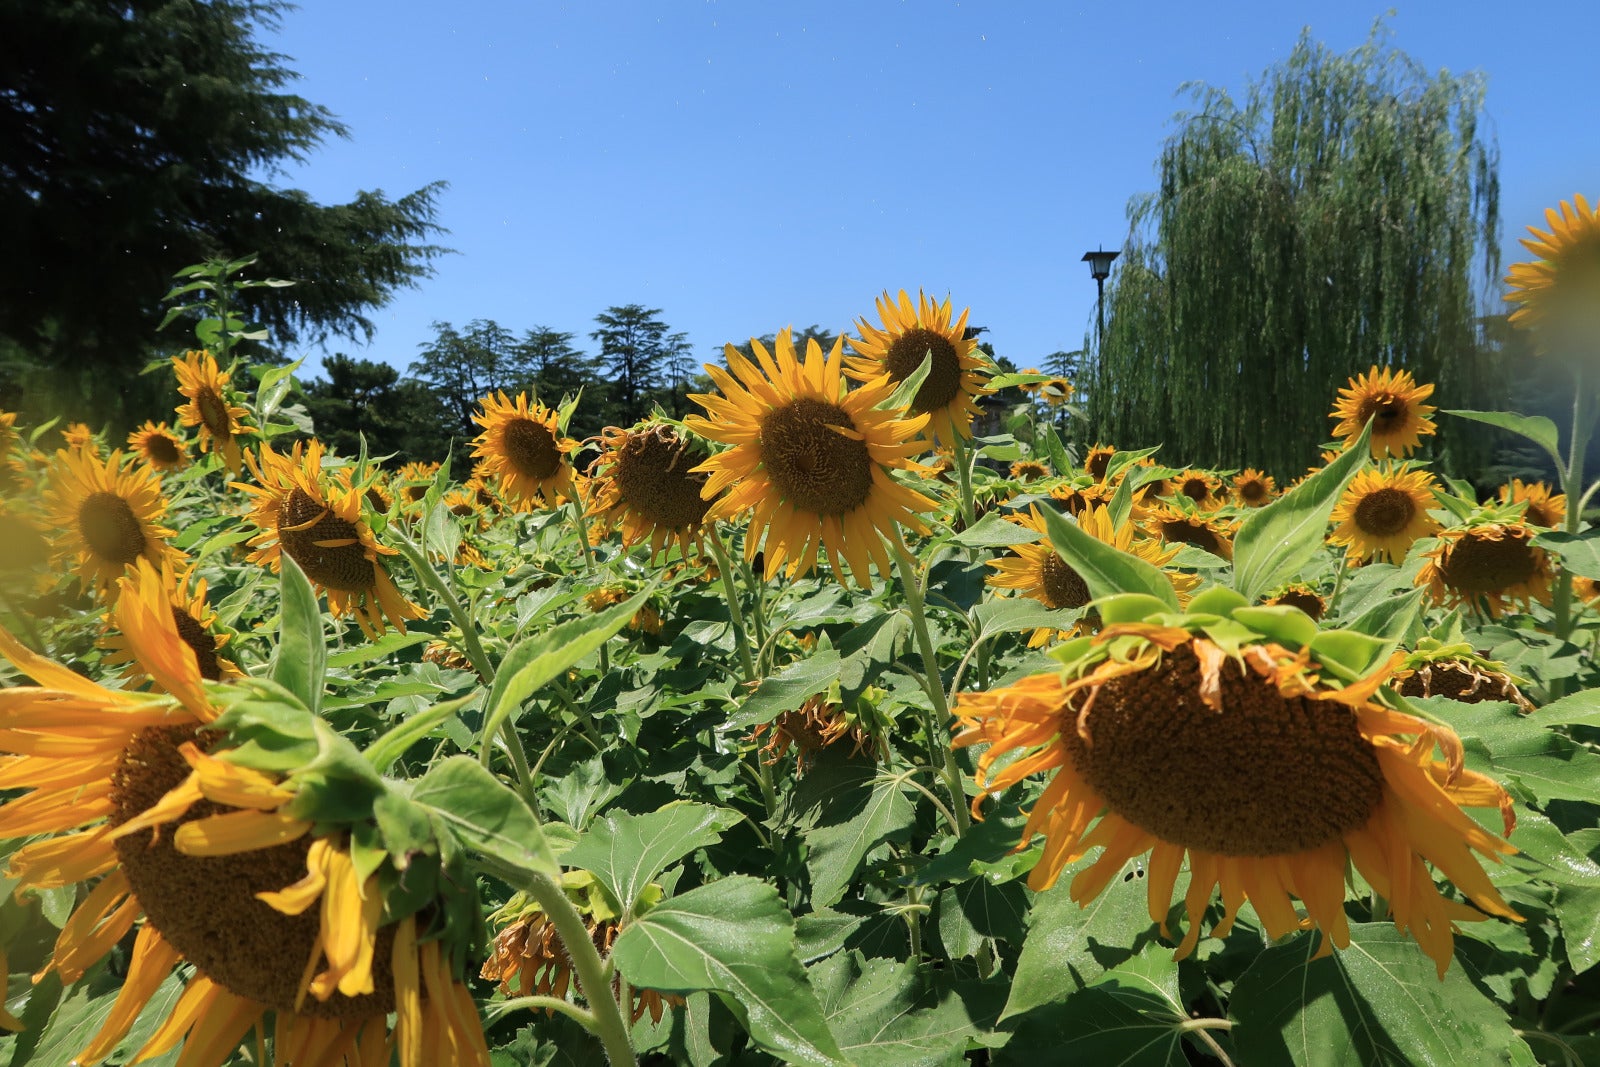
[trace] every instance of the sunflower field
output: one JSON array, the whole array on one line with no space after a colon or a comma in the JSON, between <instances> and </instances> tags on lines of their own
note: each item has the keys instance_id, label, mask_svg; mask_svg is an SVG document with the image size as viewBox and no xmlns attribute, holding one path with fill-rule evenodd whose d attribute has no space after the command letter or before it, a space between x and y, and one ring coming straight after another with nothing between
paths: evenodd
<instances>
[{"instance_id":1,"label":"sunflower field","mask_svg":"<svg viewBox=\"0 0 1600 1067\"><path fill-rule=\"evenodd\" d=\"M1157 442L1070 448L1053 427L1072 412L1073 383L1034 372L998 375L948 299L885 293L847 342L728 346L694 415L568 438L579 397L484 396L472 451L436 468L330 454L295 410L293 368L268 368L243 392L230 314L201 320L198 348L173 359L175 415L120 440L30 413L0 413L0 839L4 839L0 1067L118 1064L404 1067L655 1062L710 1065L1600 1063L1600 548L1581 460L1600 407L1600 219L1581 197L1552 213L1510 278L1517 322L1575 376L1573 422L1459 409L1399 367L1329 383L1328 444L1303 478L1169 465ZM1427 440L1444 417L1516 432L1551 457L1557 484L1512 482L1487 499L1427 461ZM1025 438L974 430L986 394L1017 387L1036 415Z\"/></svg>"}]
</instances>

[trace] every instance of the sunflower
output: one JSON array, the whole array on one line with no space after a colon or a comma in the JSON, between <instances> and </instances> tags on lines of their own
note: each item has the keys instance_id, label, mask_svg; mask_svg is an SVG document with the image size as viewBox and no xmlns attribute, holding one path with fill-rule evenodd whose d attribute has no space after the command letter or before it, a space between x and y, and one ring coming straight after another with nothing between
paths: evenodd
<instances>
[{"instance_id":1,"label":"sunflower","mask_svg":"<svg viewBox=\"0 0 1600 1067\"><path fill-rule=\"evenodd\" d=\"M1020 382L1017 387L1024 392L1030 394L1036 394L1045 383L1041 381ZM1023 375L1039 375L1043 373L1037 368L1030 367L1018 372Z\"/></svg>"},{"instance_id":2,"label":"sunflower","mask_svg":"<svg viewBox=\"0 0 1600 1067\"><path fill-rule=\"evenodd\" d=\"M1485 612L1491 619L1520 604L1525 611L1532 601L1550 605L1554 575L1552 562L1545 550L1531 543L1538 532L1521 522L1503 523L1487 522L1444 530L1415 579L1415 585L1427 587L1434 602L1449 608L1463 604Z\"/></svg>"},{"instance_id":3,"label":"sunflower","mask_svg":"<svg viewBox=\"0 0 1600 1067\"><path fill-rule=\"evenodd\" d=\"M1146 530L1163 542L1187 544L1231 561L1233 557L1233 544L1230 524L1176 507L1161 506L1150 509L1145 521Z\"/></svg>"},{"instance_id":4,"label":"sunflower","mask_svg":"<svg viewBox=\"0 0 1600 1067\"><path fill-rule=\"evenodd\" d=\"M1388 562L1399 563L1418 539L1434 535L1443 527L1427 514L1434 501L1435 481L1426 471L1412 471L1402 464L1381 469L1363 469L1355 475L1331 515L1330 521L1337 525L1327 539L1334 545L1349 545L1348 554L1352 560L1382 555Z\"/></svg>"},{"instance_id":5,"label":"sunflower","mask_svg":"<svg viewBox=\"0 0 1600 1067\"><path fill-rule=\"evenodd\" d=\"M1236 500L1241 506L1253 508L1263 506L1270 502L1276 493L1276 486L1273 477L1251 467L1236 475L1232 482L1232 491Z\"/></svg>"},{"instance_id":6,"label":"sunflower","mask_svg":"<svg viewBox=\"0 0 1600 1067\"><path fill-rule=\"evenodd\" d=\"M1028 482L1048 477L1050 473L1050 468L1046 463L1036 460L1023 459L1012 462L1009 468L1009 474L1012 479Z\"/></svg>"},{"instance_id":7,"label":"sunflower","mask_svg":"<svg viewBox=\"0 0 1600 1067\"><path fill-rule=\"evenodd\" d=\"M158 471L178 470L188 465L189 459L186 443L170 429L164 420L159 424L152 420L146 420L142 428L129 434L128 445L130 452Z\"/></svg>"},{"instance_id":8,"label":"sunflower","mask_svg":"<svg viewBox=\"0 0 1600 1067\"><path fill-rule=\"evenodd\" d=\"M1214 502L1214 498L1222 486L1218 478L1206 471L1189 469L1181 472L1169 482L1172 493L1186 497L1198 507L1203 508Z\"/></svg>"},{"instance_id":9,"label":"sunflower","mask_svg":"<svg viewBox=\"0 0 1600 1067\"><path fill-rule=\"evenodd\" d=\"M1410 931L1443 975L1452 957L1452 923L1496 915L1516 919L1472 853L1496 859L1515 850L1464 814L1462 806L1499 807L1509 835L1512 802L1496 782L1462 767L1462 743L1447 729L1390 709L1372 699L1393 668L1386 665L1341 688L1327 679L1308 651L1294 652L1239 624L1219 646L1202 629L1214 616L1177 617L1183 625L1122 622L1080 641L1061 672L1032 676L1004 689L961 695L954 713L963 727L956 746L989 745L978 759L977 783L996 794L1037 772L1054 772L1023 827L1022 845L1041 832L1046 845L1028 880L1036 892L1051 888L1066 865L1099 847L1099 857L1071 880L1071 899L1086 905L1134 858L1148 851L1148 910L1164 934L1173 889L1186 858L1191 876L1184 903L1189 926L1176 955L1189 956L1198 942L1203 914L1219 884L1226 914L1212 934L1225 937L1244 901L1250 900L1270 939L1282 938L1305 926L1289 897L1298 897L1324 938L1320 953L1349 944L1343 889L1349 862L1387 901L1397 928ZM1441 896L1423 861L1442 871L1479 910Z\"/></svg>"},{"instance_id":10,"label":"sunflower","mask_svg":"<svg viewBox=\"0 0 1600 1067\"><path fill-rule=\"evenodd\" d=\"M986 580L990 587L1015 590L1056 610L1086 608L1092 597L1086 582L1049 541L1043 517L1036 506L1030 506L1029 515L1012 515L1012 522L1039 535L1037 543L1011 546L1012 555L986 563L998 571ZM1106 507L1091 506L1076 516L1080 529L1104 543L1162 569L1178 554L1177 546L1166 547L1150 539L1136 536L1132 522L1115 528ZM1198 582L1194 575L1163 571L1180 596L1188 594ZM1028 646L1036 648L1045 645L1053 631L1047 627L1033 632ZM1058 637L1070 637L1070 631L1055 631Z\"/></svg>"},{"instance_id":11,"label":"sunflower","mask_svg":"<svg viewBox=\"0 0 1600 1067\"><path fill-rule=\"evenodd\" d=\"M1527 524L1548 529L1556 529L1562 527L1566 514L1566 495L1553 493L1544 482L1525 483L1515 477L1508 485L1502 485L1498 491L1498 499L1505 504L1524 503L1523 519Z\"/></svg>"},{"instance_id":12,"label":"sunflower","mask_svg":"<svg viewBox=\"0 0 1600 1067\"><path fill-rule=\"evenodd\" d=\"M591 612L598 613L628 599L631 594L628 588L619 584L611 584L594 589L585 595L585 601ZM628 628L637 632L657 635L662 631L663 621L658 610L647 601L634 615L629 621Z\"/></svg>"},{"instance_id":13,"label":"sunflower","mask_svg":"<svg viewBox=\"0 0 1600 1067\"><path fill-rule=\"evenodd\" d=\"M1102 482L1106 480L1110 463L1118 450L1113 446L1097 444L1090 448L1083 460L1084 471L1096 481Z\"/></svg>"},{"instance_id":14,"label":"sunflower","mask_svg":"<svg viewBox=\"0 0 1600 1067\"><path fill-rule=\"evenodd\" d=\"M61 431L64 448L71 450L87 450L98 451L98 444L96 440L94 431L84 422L71 422Z\"/></svg>"},{"instance_id":15,"label":"sunflower","mask_svg":"<svg viewBox=\"0 0 1600 1067\"><path fill-rule=\"evenodd\" d=\"M709 502L702 495L708 476L695 468L707 458L669 426L645 421L632 429L608 427L601 433L602 452L590 467L596 489L587 514L600 517L607 525L619 525L624 548L648 540L652 560L675 542L684 558L699 541Z\"/></svg>"},{"instance_id":16,"label":"sunflower","mask_svg":"<svg viewBox=\"0 0 1600 1067\"><path fill-rule=\"evenodd\" d=\"M1071 382L1064 378L1055 377L1039 384L1039 394L1046 404L1052 408L1060 406L1070 400L1075 391L1074 387Z\"/></svg>"},{"instance_id":17,"label":"sunflower","mask_svg":"<svg viewBox=\"0 0 1600 1067\"><path fill-rule=\"evenodd\" d=\"M216 451L222 455L230 473L237 477L241 469L241 452L237 438L247 429L241 420L249 414L246 408L231 403L229 399L230 374L221 372L212 354L205 350L197 350L172 359L180 393L189 400L175 409L184 426L199 427L199 442L202 451Z\"/></svg>"},{"instance_id":18,"label":"sunflower","mask_svg":"<svg viewBox=\"0 0 1600 1067\"><path fill-rule=\"evenodd\" d=\"M120 450L103 459L84 450L60 450L51 463L44 498L47 523L55 532L57 556L76 557L81 587L94 586L111 598L117 594L116 583L128 565L142 558L158 566L178 555L165 541L175 531L157 524L167 510L158 478L152 470L133 466Z\"/></svg>"},{"instance_id":19,"label":"sunflower","mask_svg":"<svg viewBox=\"0 0 1600 1067\"><path fill-rule=\"evenodd\" d=\"M1487 658L1464 642L1448 646L1432 638L1424 638L1416 650L1406 654L1399 664L1393 685L1396 691L1407 697L1441 696L1464 703L1479 703L1487 701L1509 701L1525 713L1532 712L1535 708L1519 687L1528 683L1507 671L1505 663Z\"/></svg>"},{"instance_id":20,"label":"sunflower","mask_svg":"<svg viewBox=\"0 0 1600 1067\"><path fill-rule=\"evenodd\" d=\"M1115 495L1115 487L1096 482L1087 484L1065 483L1052 487L1050 495L1066 513L1075 516L1081 515L1088 508L1099 505L1108 505Z\"/></svg>"},{"instance_id":21,"label":"sunflower","mask_svg":"<svg viewBox=\"0 0 1600 1067\"><path fill-rule=\"evenodd\" d=\"M1285 606L1294 607L1315 621L1320 620L1326 611L1326 600L1308 584L1295 582L1288 584L1265 602L1270 606Z\"/></svg>"},{"instance_id":22,"label":"sunflower","mask_svg":"<svg viewBox=\"0 0 1600 1067\"><path fill-rule=\"evenodd\" d=\"M295 443L290 456L279 455L267 445L245 459L260 485L232 484L256 497L250 518L262 531L247 542L254 550L249 561L280 569L282 554L287 553L313 583L327 592L330 611L336 616L354 615L363 632L372 637L383 633L388 620L404 633L406 620L420 618L425 614L401 595L379 560L380 555L395 555L395 550L379 545L361 515L361 495L347 484L325 484L321 471L324 446L316 440Z\"/></svg>"},{"instance_id":23,"label":"sunflower","mask_svg":"<svg viewBox=\"0 0 1600 1067\"><path fill-rule=\"evenodd\" d=\"M402 465L395 476L400 483L399 493L406 504L414 504L423 500L442 466L439 462L427 462L413 461Z\"/></svg>"},{"instance_id":24,"label":"sunflower","mask_svg":"<svg viewBox=\"0 0 1600 1067\"><path fill-rule=\"evenodd\" d=\"M1583 607L1600 609L1600 580L1575 575L1572 580L1572 586L1574 602Z\"/></svg>"},{"instance_id":25,"label":"sunflower","mask_svg":"<svg viewBox=\"0 0 1600 1067\"><path fill-rule=\"evenodd\" d=\"M792 746L796 751L796 776L804 775L822 751L837 746L842 753L848 744L848 757L864 756L867 760L877 762L878 752L872 735L858 717L848 712L839 701L836 686L834 691L816 694L806 699L799 708L786 710L769 722L755 725L750 741L758 741L770 731L771 736L761 748L769 765L778 763Z\"/></svg>"},{"instance_id":26,"label":"sunflower","mask_svg":"<svg viewBox=\"0 0 1600 1067\"><path fill-rule=\"evenodd\" d=\"M1512 325L1524 328L1536 327L1555 314L1563 318L1576 312L1578 322L1593 324L1596 309L1600 306L1600 215L1582 195L1575 195L1571 204L1562 200L1558 209L1546 209L1548 232L1529 226L1532 239L1524 238L1520 243L1537 258L1532 262L1512 264L1506 280L1511 289L1504 299L1519 306L1508 317Z\"/></svg>"},{"instance_id":27,"label":"sunflower","mask_svg":"<svg viewBox=\"0 0 1600 1067\"><path fill-rule=\"evenodd\" d=\"M920 291L915 306L905 290L900 290L897 301L886 292L875 302L883 326L881 331L863 318L857 321L861 339L848 339L857 355L848 361L847 374L858 381L873 382L887 375L891 388L911 375L931 356L929 372L909 407L910 416L930 415L925 432L935 444L953 444L957 437L970 438L972 417L979 411L975 398L988 392L983 384L987 377L976 339L966 337L967 308L952 324L951 300L935 303Z\"/></svg>"},{"instance_id":28,"label":"sunflower","mask_svg":"<svg viewBox=\"0 0 1600 1067\"><path fill-rule=\"evenodd\" d=\"M886 575L891 564L881 536L898 537L898 524L926 533L918 512L933 510L937 502L894 481L893 469L921 469L908 458L925 447L920 435L930 420L927 414L904 418L878 408L895 387L886 374L848 391L842 372L842 341L836 341L825 357L816 341L809 338L803 362L797 358L788 328L777 334L774 354L752 339L755 364L730 345L724 348L730 371L707 364L705 369L722 393L691 395L710 415L687 417L685 426L708 439L733 446L694 468L711 474L702 495L715 501L705 514L708 522L750 512L752 528L744 543L747 560L764 553L764 575L769 581L782 570L791 578L811 572L820 546L826 546L835 576L842 582L841 558L859 584L870 585L870 564Z\"/></svg>"},{"instance_id":29,"label":"sunflower","mask_svg":"<svg viewBox=\"0 0 1600 1067\"><path fill-rule=\"evenodd\" d=\"M17 417L17 413L0 409L0 456L7 456L20 439L20 435L15 427Z\"/></svg>"},{"instance_id":30,"label":"sunflower","mask_svg":"<svg viewBox=\"0 0 1600 1067\"><path fill-rule=\"evenodd\" d=\"M121 583L137 582L146 602L168 605L180 639L193 652L199 676L211 682L239 676L243 673L232 663L217 653L231 638L230 634L215 632L216 615L207 602L208 585L205 578L193 578L193 568L181 569L166 561L158 571L147 564L139 564L136 576L124 576ZM107 665L127 664L129 677L142 678L143 672L128 636L118 629L114 610L105 619L107 632L98 644L112 652L105 659ZM152 583L159 588L142 588Z\"/></svg>"},{"instance_id":31,"label":"sunflower","mask_svg":"<svg viewBox=\"0 0 1600 1067\"><path fill-rule=\"evenodd\" d=\"M1372 428L1369 443L1372 457L1376 459L1391 455L1405 457L1418 447L1422 436L1435 434L1436 428L1429 417L1436 408L1419 403L1434 392L1433 384L1417 385L1409 371L1373 366L1368 372L1350 380L1348 386L1339 390L1339 398L1329 416L1341 420L1333 430L1334 437L1347 441L1358 436L1371 418Z\"/></svg>"},{"instance_id":32,"label":"sunflower","mask_svg":"<svg viewBox=\"0 0 1600 1067\"><path fill-rule=\"evenodd\" d=\"M307 838L314 824L279 811L295 794L270 776L228 761L227 738L210 728L218 713L208 698L194 651L181 634L162 579L144 563L118 598L115 620L139 666L172 696L157 698L104 688L25 648L0 627L0 653L39 685L0 689L1 788L27 791L0 806L0 837L38 836L11 855L7 871L18 897L86 882L39 978L54 970L65 985L76 982L137 926L126 974L110 1013L72 1062L93 1067L120 1046L167 976L184 961L197 967L168 1016L133 1058L160 1056L183 1042L182 1065L220 1067L252 1029L264 1034L270 1012L278 1062L341 1062L342 1049L362 1063L387 1063L391 1044L398 1043L403 1067L424 1067L423 1048L449 1048L452 1062L488 1063L470 994L454 979L436 944L418 949L415 916L379 932L382 896L358 880L344 835ZM384 1016L399 1012L392 1039Z\"/></svg>"},{"instance_id":33,"label":"sunflower","mask_svg":"<svg viewBox=\"0 0 1600 1067\"><path fill-rule=\"evenodd\" d=\"M574 494L573 468L567 457L576 443L561 436L558 413L528 399L526 393L519 393L513 402L500 392L482 398L483 415L473 415L473 420L484 429L474 441L474 455L483 460L483 467L498 477L498 484L508 501L528 510L538 506L558 506Z\"/></svg>"}]
</instances>

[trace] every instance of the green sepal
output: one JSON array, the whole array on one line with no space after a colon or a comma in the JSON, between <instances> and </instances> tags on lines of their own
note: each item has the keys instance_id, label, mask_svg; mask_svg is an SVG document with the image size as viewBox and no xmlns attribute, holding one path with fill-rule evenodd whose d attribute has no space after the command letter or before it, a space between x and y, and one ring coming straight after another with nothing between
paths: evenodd
<instances>
[{"instance_id":1,"label":"green sepal","mask_svg":"<svg viewBox=\"0 0 1600 1067\"><path fill-rule=\"evenodd\" d=\"M267 679L253 678L237 686L209 688L210 696L227 709L208 728L227 733L230 744L226 757L231 762L266 773L288 774L305 766L316 757L318 746L313 718L293 694Z\"/></svg>"},{"instance_id":2,"label":"green sepal","mask_svg":"<svg viewBox=\"0 0 1600 1067\"><path fill-rule=\"evenodd\" d=\"M375 803L385 790L384 781L351 742L321 720L313 719L312 724L318 750L312 760L292 772L296 785L296 797L285 804L282 809L287 815L320 823L350 824L371 819Z\"/></svg>"},{"instance_id":3,"label":"green sepal","mask_svg":"<svg viewBox=\"0 0 1600 1067\"><path fill-rule=\"evenodd\" d=\"M1168 613L1170 606L1160 598L1144 593L1129 592L1109 596L1095 600L1092 605L1106 625L1146 621L1151 615Z\"/></svg>"},{"instance_id":4,"label":"green sepal","mask_svg":"<svg viewBox=\"0 0 1600 1067\"><path fill-rule=\"evenodd\" d=\"M1293 650L1298 650L1311 644L1320 632L1317 623L1297 607L1289 605L1270 605L1238 608L1233 615L1235 620Z\"/></svg>"},{"instance_id":5,"label":"green sepal","mask_svg":"<svg viewBox=\"0 0 1600 1067\"><path fill-rule=\"evenodd\" d=\"M1249 607L1249 600L1233 589L1219 585L1212 585L1197 594L1190 600L1187 610L1192 614L1200 614L1209 613L1229 618L1237 609Z\"/></svg>"},{"instance_id":6,"label":"green sepal","mask_svg":"<svg viewBox=\"0 0 1600 1067\"><path fill-rule=\"evenodd\" d=\"M1393 647L1393 642L1346 630L1320 631L1310 643L1309 647L1315 659L1330 669L1331 673L1347 682L1354 681L1370 673L1383 659Z\"/></svg>"}]
</instances>

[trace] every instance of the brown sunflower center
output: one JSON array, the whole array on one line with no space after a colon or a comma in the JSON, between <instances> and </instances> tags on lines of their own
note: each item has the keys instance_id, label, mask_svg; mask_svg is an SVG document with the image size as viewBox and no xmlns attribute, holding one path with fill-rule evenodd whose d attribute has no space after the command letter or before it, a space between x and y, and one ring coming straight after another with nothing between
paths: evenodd
<instances>
[{"instance_id":1,"label":"brown sunflower center","mask_svg":"<svg viewBox=\"0 0 1600 1067\"><path fill-rule=\"evenodd\" d=\"M1210 487L1204 479L1196 478L1187 478L1180 484L1180 493L1197 503L1203 503L1210 497Z\"/></svg>"},{"instance_id":2,"label":"brown sunflower center","mask_svg":"<svg viewBox=\"0 0 1600 1067\"><path fill-rule=\"evenodd\" d=\"M217 644L215 638L188 612L174 605L171 612L180 640L195 652L201 678L212 681L220 681L222 675L220 662L216 654Z\"/></svg>"},{"instance_id":3,"label":"brown sunflower center","mask_svg":"<svg viewBox=\"0 0 1600 1067\"><path fill-rule=\"evenodd\" d=\"M204 974L234 993L288 1012L293 1010L300 979L315 944L320 925L320 909L314 906L299 916L286 916L255 897L260 892L280 890L305 876L309 839L222 857L185 856L172 845L175 826L232 809L201 800L180 819L153 832L134 833L115 841L115 849L128 882L152 926ZM195 727L171 727L140 730L124 749L112 778L113 826L120 825L152 806L190 773L177 746L196 737ZM335 992L326 1003L307 996L302 1013L323 1018L349 1018L383 1014L393 1010L392 927L380 931L373 961L374 993L352 998Z\"/></svg>"},{"instance_id":4,"label":"brown sunflower center","mask_svg":"<svg viewBox=\"0 0 1600 1067\"><path fill-rule=\"evenodd\" d=\"M899 382L911 376L931 353L929 372L914 399L910 409L916 413L931 412L944 407L957 397L961 384L961 369L958 349L946 335L924 327L913 327L897 337L890 345L885 358L885 366L892 381Z\"/></svg>"},{"instance_id":5,"label":"brown sunflower center","mask_svg":"<svg viewBox=\"0 0 1600 1067\"><path fill-rule=\"evenodd\" d=\"M1384 487L1365 494L1355 508L1354 519L1357 527L1366 535L1379 537L1391 537L1402 533L1417 513L1416 504L1408 493L1400 489Z\"/></svg>"},{"instance_id":6,"label":"brown sunflower center","mask_svg":"<svg viewBox=\"0 0 1600 1067\"><path fill-rule=\"evenodd\" d=\"M376 512L385 514L388 510L390 501L386 497L385 493L376 486L372 486L365 490L365 497L367 504Z\"/></svg>"},{"instance_id":7,"label":"brown sunflower center","mask_svg":"<svg viewBox=\"0 0 1600 1067\"><path fill-rule=\"evenodd\" d=\"M502 430L501 447L506 460L517 473L530 479L543 480L552 477L559 468L561 457L555 433L545 423L525 418L512 418L506 422Z\"/></svg>"},{"instance_id":8,"label":"brown sunflower center","mask_svg":"<svg viewBox=\"0 0 1600 1067\"><path fill-rule=\"evenodd\" d=\"M366 557L355 525L333 514L324 504L296 486L283 500L279 507L278 532L281 546L311 579L330 589L353 593L369 590L375 585L374 565Z\"/></svg>"},{"instance_id":9,"label":"brown sunflower center","mask_svg":"<svg viewBox=\"0 0 1600 1067\"><path fill-rule=\"evenodd\" d=\"M126 499L114 493L99 490L84 499L77 512L77 524L80 535L97 558L114 564L125 565L133 562L146 550L147 540L139 521Z\"/></svg>"},{"instance_id":10,"label":"brown sunflower center","mask_svg":"<svg viewBox=\"0 0 1600 1067\"><path fill-rule=\"evenodd\" d=\"M153 462L162 465L174 465L183 457L176 440L162 433L151 433L144 441L146 453Z\"/></svg>"},{"instance_id":11,"label":"brown sunflower center","mask_svg":"<svg viewBox=\"0 0 1600 1067\"><path fill-rule=\"evenodd\" d=\"M1523 583L1534 577L1538 569L1538 561L1530 544L1531 532L1507 531L1502 538L1493 538L1469 532L1459 539L1440 560L1441 579L1451 589L1468 596L1501 592Z\"/></svg>"},{"instance_id":12,"label":"brown sunflower center","mask_svg":"<svg viewBox=\"0 0 1600 1067\"><path fill-rule=\"evenodd\" d=\"M1251 479L1239 484L1238 489L1241 499L1248 504L1255 504L1265 500L1268 495L1266 484L1262 481L1257 479Z\"/></svg>"},{"instance_id":13,"label":"brown sunflower center","mask_svg":"<svg viewBox=\"0 0 1600 1067\"><path fill-rule=\"evenodd\" d=\"M1404 399L1388 394L1381 394L1362 401L1357 412L1356 422L1360 425L1364 425L1368 419L1373 419L1373 435L1378 436L1396 431L1403 423L1408 411L1408 405Z\"/></svg>"},{"instance_id":14,"label":"brown sunflower center","mask_svg":"<svg viewBox=\"0 0 1600 1067\"><path fill-rule=\"evenodd\" d=\"M1185 543L1217 555L1223 555L1222 542L1215 532L1203 523L1182 519L1174 519L1161 523L1161 536L1165 541Z\"/></svg>"},{"instance_id":15,"label":"brown sunflower center","mask_svg":"<svg viewBox=\"0 0 1600 1067\"><path fill-rule=\"evenodd\" d=\"M863 505L871 494L873 461L865 443L842 434L835 427L854 432L856 427L849 414L837 405L813 398L799 398L767 413L761 421L760 454L768 477L792 508L818 515L842 515Z\"/></svg>"},{"instance_id":16,"label":"brown sunflower center","mask_svg":"<svg viewBox=\"0 0 1600 1067\"><path fill-rule=\"evenodd\" d=\"M1059 609L1078 608L1088 603L1091 598L1088 587L1080 575L1053 550L1045 554L1040 574L1040 587L1048 607Z\"/></svg>"},{"instance_id":17,"label":"brown sunflower center","mask_svg":"<svg viewBox=\"0 0 1600 1067\"><path fill-rule=\"evenodd\" d=\"M1324 602L1320 596L1307 590L1291 590L1283 592L1271 602L1276 605L1291 606L1297 608L1314 620L1320 620L1325 608Z\"/></svg>"},{"instance_id":18,"label":"brown sunflower center","mask_svg":"<svg viewBox=\"0 0 1600 1067\"><path fill-rule=\"evenodd\" d=\"M202 423L215 437L225 439L231 437L231 417L228 403L214 390L208 387L200 389L194 399L195 406Z\"/></svg>"},{"instance_id":19,"label":"brown sunflower center","mask_svg":"<svg viewBox=\"0 0 1600 1067\"><path fill-rule=\"evenodd\" d=\"M1545 527L1555 527L1560 520L1552 509L1544 503L1529 499L1526 504L1524 512L1524 520L1530 524Z\"/></svg>"},{"instance_id":20,"label":"brown sunflower center","mask_svg":"<svg viewBox=\"0 0 1600 1067\"><path fill-rule=\"evenodd\" d=\"M693 528L700 524L710 503L700 496L708 475L690 471L704 458L690 451L687 444L666 427L657 427L648 431L630 434L616 450L610 473L621 502L641 519L657 527L678 530Z\"/></svg>"},{"instance_id":21,"label":"brown sunflower center","mask_svg":"<svg viewBox=\"0 0 1600 1067\"><path fill-rule=\"evenodd\" d=\"M1201 701L1199 661L1188 646L1180 646L1147 671L1111 680L1101 686L1087 723L1092 743L1085 743L1073 727L1074 709L1070 704L1062 735L1076 767L1116 814L1164 841L1227 856L1275 856L1315 848L1365 824L1382 799L1383 776L1372 746L1361 736L1351 710L1334 702L1282 696L1274 686L1226 659L1221 668L1221 713Z\"/></svg>"},{"instance_id":22,"label":"brown sunflower center","mask_svg":"<svg viewBox=\"0 0 1600 1067\"><path fill-rule=\"evenodd\" d=\"M1098 482L1105 478L1111 461L1115 454L1114 450L1104 450L1090 453L1085 462L1086 472Z\"/></svg>"}]
</instances>

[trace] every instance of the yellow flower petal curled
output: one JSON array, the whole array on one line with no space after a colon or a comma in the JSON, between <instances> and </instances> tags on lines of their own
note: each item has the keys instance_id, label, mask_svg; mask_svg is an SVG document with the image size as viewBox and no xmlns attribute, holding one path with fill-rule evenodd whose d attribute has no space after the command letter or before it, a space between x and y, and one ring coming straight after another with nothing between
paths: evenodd
<instances>
[{"instance_id":1,"label":"yellow flower petal curled","mask_svg":"<svg viewBox=\"0 0 1600 1067\"><path fill-rule=\"evenodd\" d=\"M275 812L265 812L246 809L201 818L181 825L174 833L174 844L179 852L188 856L225 856L269 848L296 840L311 830L312 823Z\"/></svg>"}]
</instances>

